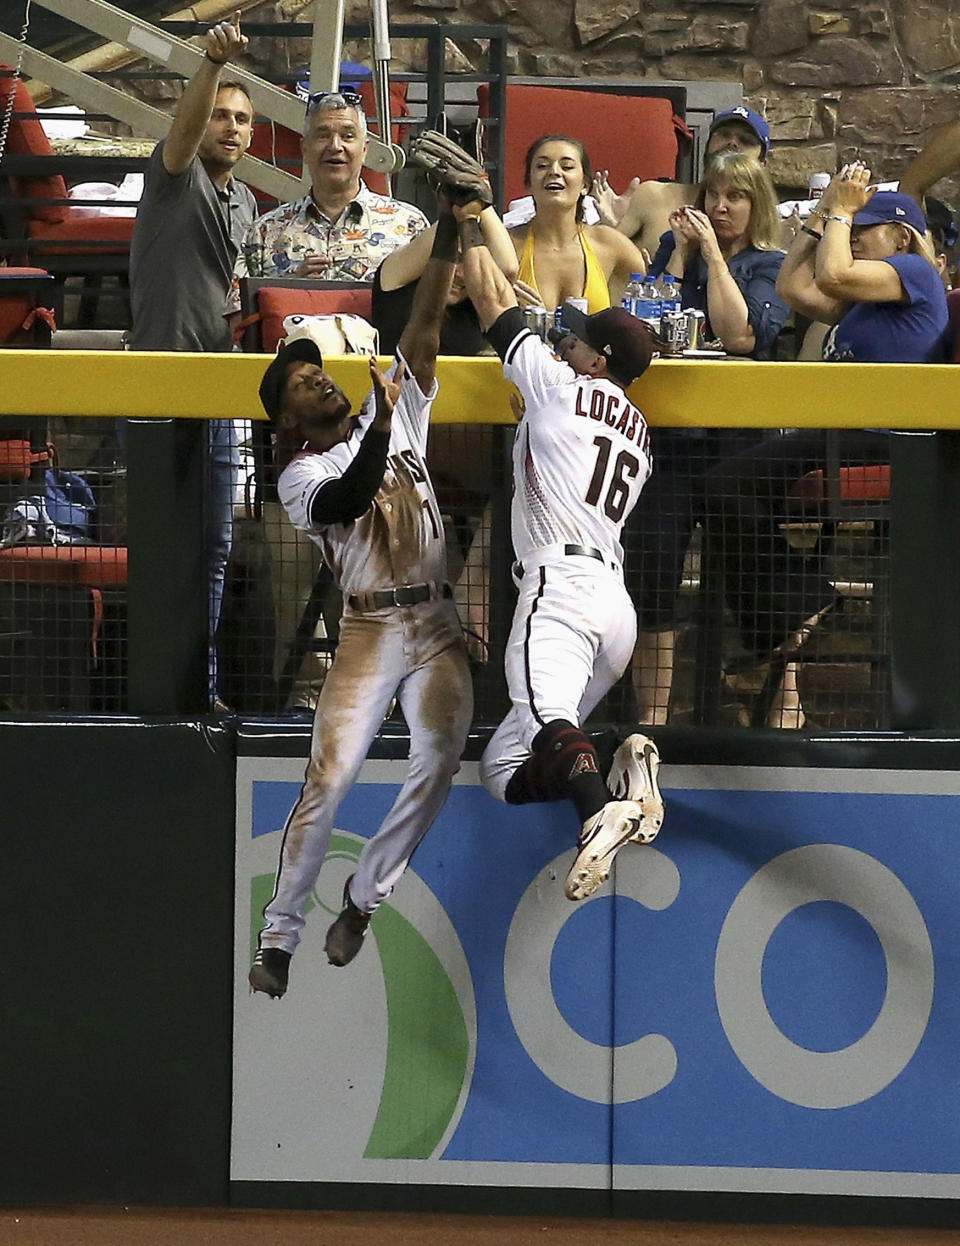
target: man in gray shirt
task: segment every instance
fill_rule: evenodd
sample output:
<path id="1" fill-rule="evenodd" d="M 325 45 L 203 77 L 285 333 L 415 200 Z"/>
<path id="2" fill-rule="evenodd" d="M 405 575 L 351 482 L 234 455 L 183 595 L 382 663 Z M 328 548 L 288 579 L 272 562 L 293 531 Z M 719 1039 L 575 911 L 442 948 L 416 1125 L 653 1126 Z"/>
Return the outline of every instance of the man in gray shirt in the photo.
<path id="1" fill-rule="evenodd" d="M 221 22 L 207 33 L 204 59 L 180 98 L 168 136 L 157 145 L 149 163 L 131 245 L 130 266 L 132 325 L 127 341 L 133 350 L 230 351 L 231 333 L 226 313 L 240 241 L 256 216 L 256 200 L 247 186 L 233 178 L 233 169 L 250 143 L 254 110 L 243 86 L 220 82 L 224 64 L 246 48 L 247 40 L 240 32 L 239 11 L 232 22 Z M 210 421 L 209 513 L 206 526 L 211 579 L 210 626 L 212 637 L 218 622 L 232 535 L 232 514 L 238 462 L 232 421 Z M 210 676 L 212 701 L 217 701 L 215 648 L 211 646 Z"/>

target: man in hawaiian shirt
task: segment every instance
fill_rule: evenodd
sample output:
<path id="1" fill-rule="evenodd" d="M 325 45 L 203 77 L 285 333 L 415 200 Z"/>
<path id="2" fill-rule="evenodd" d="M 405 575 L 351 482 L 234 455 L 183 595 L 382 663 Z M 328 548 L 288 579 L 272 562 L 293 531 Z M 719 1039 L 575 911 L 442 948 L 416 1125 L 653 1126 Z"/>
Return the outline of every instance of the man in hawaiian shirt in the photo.
<path id="1" fill-rule="evenodd" d="M 366 122 L 360 95 L 347 89 L 339 92 L 319 92 L 309 96 L 302 142 L 303 162 L 311 177 L 311 191 L 303 198 L 284 204 L 259 218 L 247 231 L 235 270 L 236 276 L 302 278 L 371 282 L 381 261 L 427 227 L 427 220 L 418 208 L 368 190 L 360 176 L 367 145 Z"/>

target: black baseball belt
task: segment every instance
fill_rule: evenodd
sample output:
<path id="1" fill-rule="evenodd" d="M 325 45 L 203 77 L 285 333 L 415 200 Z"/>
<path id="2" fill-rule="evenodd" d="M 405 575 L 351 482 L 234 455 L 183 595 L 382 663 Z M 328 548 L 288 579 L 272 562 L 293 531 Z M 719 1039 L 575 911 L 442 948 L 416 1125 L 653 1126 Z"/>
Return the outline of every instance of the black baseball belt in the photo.
<path id="1" fill-rule="evenodd" d="M 347 601 L 350 608 L 359 611 L 379 610 L 394 607 L 407 607 L 416 605 L 428 600 L 451 599 L 453 595 L 450 583 L 427 582 L 415 585 L 401 586 L 393 589 L 369 591 L 348 596 Z"/>
<path id="2" fill-rule="evenodd" d="M 602 552 L 596 548 L 588 547 L 577 544 L 565 544 L 562 551 L 564 556 L 581 556 L 593 558 L 602 562 L 607 562 Z M 523 576 L 524 572 L 523 566 L 520 562 L 516 562 L 513 567 L 513 574 L 519 578 Z"/>

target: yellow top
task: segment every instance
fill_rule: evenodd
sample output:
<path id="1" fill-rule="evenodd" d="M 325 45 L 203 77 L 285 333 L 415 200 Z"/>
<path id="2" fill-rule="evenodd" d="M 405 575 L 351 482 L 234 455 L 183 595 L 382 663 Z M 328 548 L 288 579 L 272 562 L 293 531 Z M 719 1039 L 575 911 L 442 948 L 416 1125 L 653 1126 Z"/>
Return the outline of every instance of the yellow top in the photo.
<path id="1" fill-rule="evenodd" d="M 582 224 L 578 228 L 578 234 L 585 263 L 585 280 L 581 296 L 588 300 L 588 315 L 609 308 L 611 304 L 608 284 L 604 276 L 595 253 L 586 236 Z M 534 238 L 532 224 L 527 233 L 519 260 L 518 278 L 530 286 L 539 293 L 534 270 Z"/>

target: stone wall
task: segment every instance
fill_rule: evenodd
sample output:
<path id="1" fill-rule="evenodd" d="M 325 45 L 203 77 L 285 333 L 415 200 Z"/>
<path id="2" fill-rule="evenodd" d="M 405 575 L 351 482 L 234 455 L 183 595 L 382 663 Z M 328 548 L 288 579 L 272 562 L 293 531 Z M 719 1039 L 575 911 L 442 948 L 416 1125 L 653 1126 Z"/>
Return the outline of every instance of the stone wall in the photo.
<path id="1" fill-rule="evenodd" d="M 809 172 L 829 170 L 858 154 L 883 179 L 896 178 L 937 126 L 960 117 L 960 4 L 955 0 L 838 0 L 820 4 L 788 0 L 513 0 L 390 0 L 392 22 L 490 23 L 506 25 L 512 34 L 509 70 L 520 75 L 733 80 L 742 83 L 747 102 L 767 116 L 772 128 L 772 172 L 781 188 L 806 187 Z M 308 0 L 281 0 L 258 11 L 264 19 L 302 17 Z M 941 182 L 935 192 L 955 203 L 960 196 L 956 181 Z M 466 68 L 474 53 L 471 48 L 450 49 L 450 59 Z M 367 20 L 368 5 L 353 3 L 353 20 Z M 252 59 L 269 58 L 267 50 L 254 46 Z M 361 48 L 347 47 L 355 59 L 366 59 Z M 295 57 L 302 65 L 310 56 L 305 47 Z"/>

